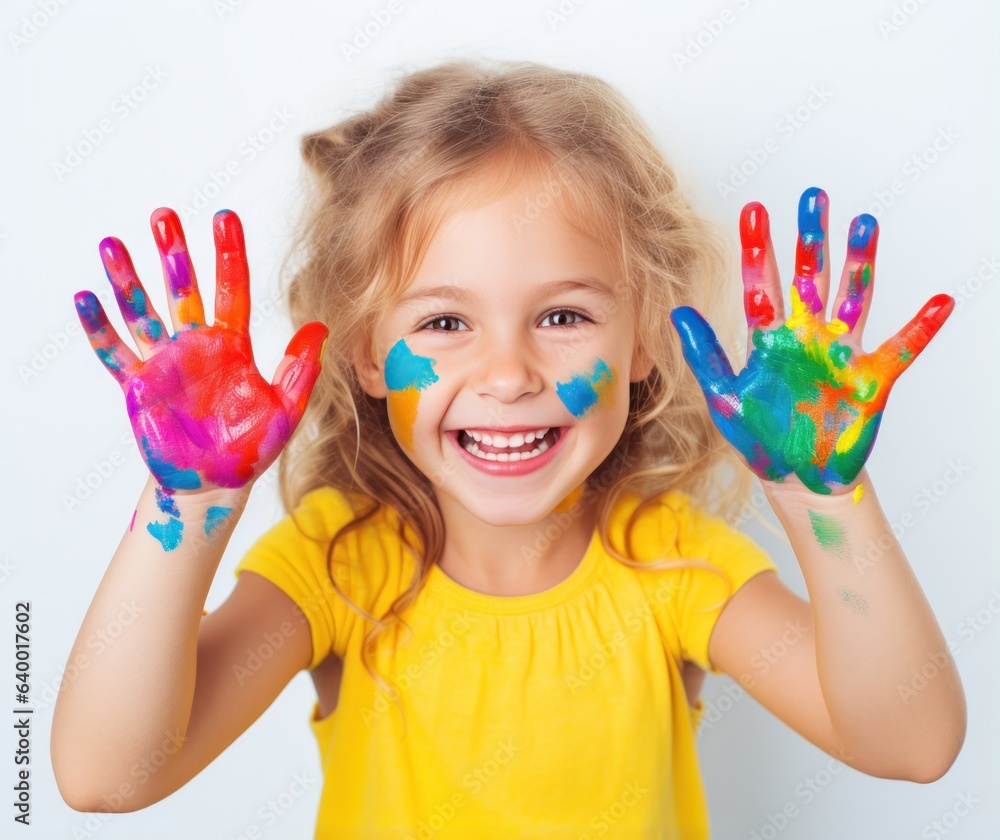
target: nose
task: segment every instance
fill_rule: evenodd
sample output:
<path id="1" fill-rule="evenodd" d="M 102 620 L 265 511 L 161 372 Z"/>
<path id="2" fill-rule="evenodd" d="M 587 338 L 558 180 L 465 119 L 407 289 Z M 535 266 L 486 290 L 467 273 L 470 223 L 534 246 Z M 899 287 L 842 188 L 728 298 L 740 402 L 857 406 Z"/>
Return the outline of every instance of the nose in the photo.
<path id="1" fill-rule="evenodd" d="M 539 370 L 538 361 L 528 343 L 518 336 L 512 336 L 501 339 L 496 339 L 476 350 L 477 357 L 473 366 L 475 372 L 470 380 L 471 387 L 479 396 L 490 396 L 503 403 L 514 402 L 523 395 L 536 393 L 541 389 L 543 381 Z"/>

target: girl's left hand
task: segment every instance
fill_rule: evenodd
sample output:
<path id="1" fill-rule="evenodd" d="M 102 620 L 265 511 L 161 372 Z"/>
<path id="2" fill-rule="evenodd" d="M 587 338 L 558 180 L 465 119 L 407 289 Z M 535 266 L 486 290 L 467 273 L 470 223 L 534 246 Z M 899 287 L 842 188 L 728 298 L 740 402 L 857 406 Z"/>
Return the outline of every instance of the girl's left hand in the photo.
<path id="1" fill-rule="evenodd" d="M 824 191 L 812 187 L 803 193 L 799 206 L 796 272 L 791 289 L 791 315 L 786 319 L 766 209 L 756 201 L 743 208 L 740 224 L 745 307 L 751 348 L 745 368 L 736 376 L 711 327 L 697 311 L 689 307 L 676 308 L 670 316 L 681 338 L 684 354 L 704 393 L 715 425 L 761 480 L 779 481 L 792 472 L 813 492 L 827 494 L 844 492 L 862 469 L 873 446 L 887 399 L 894 382 L 931 340 L 954 309 L 954 299 L 942 293 L 931 298 L 909 323 L 870 354 L 861 349 L 861 337 L 872 295 L 878 228 L 875 218 L 864 213 L 851 222 L 847 257 L 830 322 L 825 316 L 829 285 L 827 230 L 828 198 Z"/>

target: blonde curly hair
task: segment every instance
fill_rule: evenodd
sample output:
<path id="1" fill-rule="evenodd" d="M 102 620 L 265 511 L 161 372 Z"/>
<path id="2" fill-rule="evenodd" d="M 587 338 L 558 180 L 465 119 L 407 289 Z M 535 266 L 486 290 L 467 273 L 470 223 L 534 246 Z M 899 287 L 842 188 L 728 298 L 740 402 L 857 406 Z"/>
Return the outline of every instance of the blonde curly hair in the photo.
<path id="1" fill-rule="evenodd" d="M 491 185 L 496 193 L 527 172 L 544 173 L 535 211 L 556 200 L 567 219 L 618 255 L 625 283 L 621 295 L 633 314 L 638 344 L 654 363 L 646 380 L 630 383 L 629 419 L 616 447 L 587 481 L 600 490 L 598 519 L 602 542 L 621 563 L 645 569 L 709 564 L 678 559 L 638 564 L 609 545 L 607 516 L 619 494 L 632 490 L 644 500 L 628 525 L 664 491 L 682 490 L 704 506 L 719 509 L 743 500 L 750 480 L 743 468 L 729 469 L 723 482 L 717 468 L 729 455 L 711 420 L 702 394 L 686 366 L 668 314 L 679 305 L 691 305 L 709 317 L 726 346 L 736 346 L 739 293 L 728 241 L 715 224 L 695 213 L 646 126 L 615 88 L 593 76 L 523 62 L 494 65 L 457 61 L 406 74 L 373 107 L 301 139 L 308 181 L 301 225 L 281 277 L 294 327 L 319 319 L 330 328 L 323 367 L 302 422 L 278 461 L 281 498 L 289 514 L 312 489 L 334 487 L 350 497 L 357 517 L 329 540 L 328 562 L 337 539 L 387 506 L 399 514 L 400 536 L 408 545 L 404 524 L 418 536 L 419 567 L 412 582 L 383 616 L 371 616 L 336 589 L 371 625 L 361 650 L 365 668 L 386 689 L 371 665 L 379 636 L 399 622 L 443 552 L 445 528 L 432 483 L 405 455 L 391 432 L 385 402 L 363 392 L 353 363 L 373 357 L 373 332 L 380 315 L 406 290 L 438 225 L 470 194 L 469 183 L 489 170 L 508 174 Z M 531 222 L 533 208 L 529 204 L 515 224 Z"/>

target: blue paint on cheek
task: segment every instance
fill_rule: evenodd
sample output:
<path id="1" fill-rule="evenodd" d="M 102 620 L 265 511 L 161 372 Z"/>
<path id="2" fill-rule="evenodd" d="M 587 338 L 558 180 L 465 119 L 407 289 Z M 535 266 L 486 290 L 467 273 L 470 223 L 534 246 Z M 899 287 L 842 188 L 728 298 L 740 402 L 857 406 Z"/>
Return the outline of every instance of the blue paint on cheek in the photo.
<path id="1" fill-rule="evenodd" d="M 589 411 L 598 401 L 602 392 L 610 383 L 612 377 L 608 366 L 602 359 L 598 359 L 590 373 L 585 375 L 576 375 L 567 382 L 556 382 L 556 388 L 557 394 L 566 407 L 574 416 L 579 418 Z M 603 381 L 604 387 L 600 387 Z"/>
<path id="2" fill-rule="evenodd" d="M 183 527 L 183 522 L 172 517 L 165 523 L 150 522 L 147 526 L 147 530 L 152 536 L 158 540 L 165 551 L 169 551 L 175 549 L 181 542 Z"/>
<path id="3" fill-rule="evenodd" d="M 400 339 L 390 350 L 386 358 L 384 374 L 386 384 L 389 389 L 395 391 L 404 390 L 411 387 L 420 390 L 439 380 L 438 375 L 434 373 L 432 367 L 436 362 L 432 358 L 414 355 L 406 344 L 404 339 Z"/>

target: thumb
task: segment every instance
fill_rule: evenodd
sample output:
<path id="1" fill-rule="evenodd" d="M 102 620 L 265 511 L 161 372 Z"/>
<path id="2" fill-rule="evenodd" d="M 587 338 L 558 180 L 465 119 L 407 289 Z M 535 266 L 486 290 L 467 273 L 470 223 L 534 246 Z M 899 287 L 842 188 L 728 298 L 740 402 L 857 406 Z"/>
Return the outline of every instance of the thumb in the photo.
<path id="1" fill-rule="evenodd" d="M 284 404 L 291 429 L 296 427 L 304 412 L 316 380 L 321 370 L 321 358 L 329 333 L 328 328 L 319 321 L 306 324 L 297 331 L 288 344 L 283 358 L 277 368 L 271 385 Z"/>
<path id="2" fill-rule="evenodd" d="M 723 393 L 731 390 L 731 382 L 734 376 L 731 365 L 712 328 L 697 310 L 687 306 L 675 308 L 671 313 L 671 320 L 680 337 L 685 359 L 698 381 L 704 392 Z"/>

